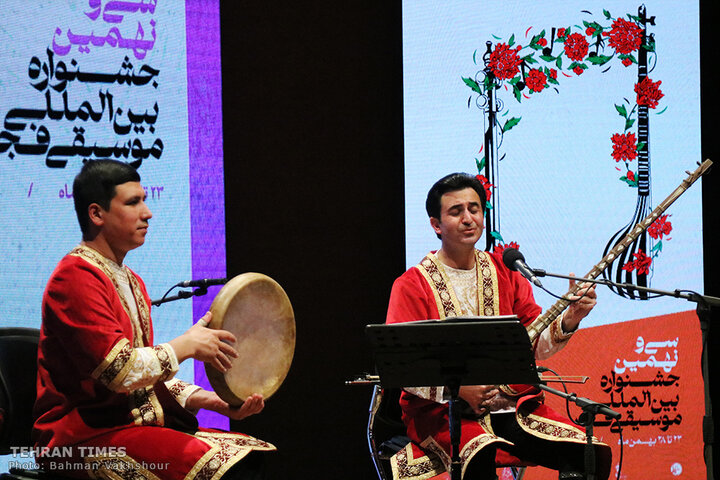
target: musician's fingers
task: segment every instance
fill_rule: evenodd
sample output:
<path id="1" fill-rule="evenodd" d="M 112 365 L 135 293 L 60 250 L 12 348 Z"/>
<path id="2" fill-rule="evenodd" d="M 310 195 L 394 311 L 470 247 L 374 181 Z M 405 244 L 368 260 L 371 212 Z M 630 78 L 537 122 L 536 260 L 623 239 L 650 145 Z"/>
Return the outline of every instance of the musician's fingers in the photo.
<path id="1" fill-rule="evenodd" d="M 499 393 L 499 390 L 494 386 L 487 386 L 489 387 L 485 390 L 484 395 L 485 400 L 488 400 L 493 397 Z"/>
<path id="2" fill-rule="evenodd" d="M 220 342 L 218 346 L 220 352 L 227 356 L 234 358 L 238 358 L 238 352 L 230 345 L 224 342 Z"/>
<path id="3" fill-rule="evenodd" d="M 203 327 L 207 327 L 212 319 L 212 312 L 208 311 L 195 323 Z"/>
<path id="4" fill-rule="evenodd" d="M 261 394 L 254 394 L 249 397 L 245 400 L 245 405 L 247 405 L 247 410 L 253 414 L 258 413 L 263 410 L 264 406 L 264 400 Z"/>
<path id="5" fill-rule="evenodd" d="M 237 342 L 237 339 L 234 334 L 226 330 L 215 330 L 218 339 L 222 341 L 222 342 L 231 343 L 233 344 Z"/>
<path id="6" fill-rule="evenodd" d="M 229 367 L 225 367 L 220 361 L 218 357 L 215 357 L 209 362 L 215 369 L 223 373 L 227 372 L 227 371 Z"/>
<path id="7" fill-rule="evenodd" d="M 597 297 L 595 285 L 586 283 L 580 284 L 581 288 L 573 295 L 578 299 L 586 299 L 592 301 L 594 301 Z"/>
<path id="8" fill-rule="evenodd" d="M 211 363 L 216 369 L 224 373 L 228 371 L 231 368 L 232 364 L 228 356 L 222 353 L 218 353 L 213 359 Z"/>
<path id="9" fill-rule="evenodd" d="M 597 298 L 597 294 L 596 285 L 594 284 L 589 285 L 585 284 L 587 285 L 585 288 L 586 292 L 586 296 L 591 299 L 595 299 Z"/>
<path id="10" fill-rule="evenodd" d="M 480 404 L 476 406 L 473 410 L 477 415 L 484 415 L 489 411 L 487 406 L 484 404 Z"/>

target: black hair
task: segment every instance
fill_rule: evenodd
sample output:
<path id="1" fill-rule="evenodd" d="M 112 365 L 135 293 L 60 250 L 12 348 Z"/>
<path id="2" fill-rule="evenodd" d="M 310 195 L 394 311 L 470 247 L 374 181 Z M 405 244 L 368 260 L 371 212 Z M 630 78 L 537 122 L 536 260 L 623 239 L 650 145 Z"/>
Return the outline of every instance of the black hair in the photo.
<path id="1" fill-rule="evenodd" d="M 485 189 L 480 180 L 474 176 L 466 173 L 452 173 L 438 180 L 431 188 L 428 193 L 426 200 L 426 211 L 429 217 L 440 219 L 441 213 L 441 199 L 444 194 L 469 188 L 471 188 L 476 191 L 480 199 L 480 206 L 484 213 L 487 200 Z"/>
<path id="2" fill-rule="evenodd" d="M 87 239 L 89 232 L 89 221 L 88 208 L 92 203 L 96 203 L 104 209 L 109 210 L 111 201 L 116 193 L 115 186 L 129 182 L 140 182 L 140 176 L 135 168 L 124 162 L 113 160 L 93 160 L 85 163 L 73 181 L 73 194 L 75 210 L 84 239 Z"/>

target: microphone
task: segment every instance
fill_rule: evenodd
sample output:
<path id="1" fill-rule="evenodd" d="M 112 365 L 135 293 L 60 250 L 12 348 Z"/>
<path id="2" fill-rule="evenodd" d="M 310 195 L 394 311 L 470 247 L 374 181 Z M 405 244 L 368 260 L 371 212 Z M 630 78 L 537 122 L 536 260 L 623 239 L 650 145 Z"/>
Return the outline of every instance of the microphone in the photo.
<path id="1" fill-rule="evenodd" d="M 219 285 L 223 285 L 227 282 L 227 278 L 220 278 L 218 279 L 206 279 L 190 280 L 181 282 L 176 285 L 176 287 L 186 288 L 189 287 L 200 287 L 205 288 L 211 286 Z"/>
<path id="2" fill-rule="evenodd" d="M 533 271 L 525 262 L 523 254 L 514 248 L 508 248 L 503 251 L 503 262 L 507 268 L 513 271 L 518 271 L 528 280 L 535 285 L 542 288 L 542 284 L 538 279 Z"/>

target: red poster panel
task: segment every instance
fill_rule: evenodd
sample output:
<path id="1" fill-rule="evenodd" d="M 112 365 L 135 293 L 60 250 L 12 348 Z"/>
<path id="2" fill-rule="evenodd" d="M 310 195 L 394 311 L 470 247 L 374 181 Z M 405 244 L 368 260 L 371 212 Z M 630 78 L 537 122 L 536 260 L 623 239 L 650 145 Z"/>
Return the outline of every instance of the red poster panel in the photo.
<path id="1" fill-rule="evenodd" d="M 595 436 L 613 448 L 613 470 L 610 478 L 616 478 L 620 454 L 620 431 L 622 435 L 623 454 L 620 478 L 630 480 L 688 478 L 705 478 L 706 472 L 703 457 L 702 421 L 704 413 L 704 386 L 701 368 L 701 335 L 698 318 L 694 310 L 615 324 L 584 329 L 575 334 L 565 349 L 542 364 L 565 376 L 590 376 L 586 384 L 567 384 L 571 393 L 607 404 L 623 415 L 619 421 L 608 421 L 603 415 L 596 418 Z M 527 469 L 525 480 L 556 479 L 558 473 L 539 467 Z M 546 402 L 561 413 L 566 411 L 565 400 L 547 393 Z M 569 410 L 576 420 L 582 411 L 572 403 Z M 562 391 L 561 384 L 551 383 L 552 387 Z"/>

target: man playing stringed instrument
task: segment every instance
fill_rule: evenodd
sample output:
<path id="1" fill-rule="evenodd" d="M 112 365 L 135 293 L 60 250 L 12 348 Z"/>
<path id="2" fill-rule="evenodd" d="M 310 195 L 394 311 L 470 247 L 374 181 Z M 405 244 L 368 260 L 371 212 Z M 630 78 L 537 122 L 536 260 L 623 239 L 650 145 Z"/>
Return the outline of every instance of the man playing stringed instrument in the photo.
<path id="1" fill-rule="evenodd" d="M 428 254 L 419 265 L 411 268 L 395 281 L 391 294 L 386 323 L 395 323 L 463 316 L 516 315 L 526 327 L 542 312 L 535 302 L 529 282 L 518 273 L 508 269 L 503 263 L 500 255 L 476 250 L 475 245 L 482 235 L 486 192 L 481 182 L 469 174 L 455 173 L 440 179 L 429 191 L 426 204 L 431 226 L 441 241 L 441 249 Z M 533 463 L 559 471 L 559 478 L 584 478 L 585 431 L 544 405 L 542 394 L 536 391 L 517 392 L 506 386 L 461 386 L 458 396 L 468 405 L 461 421 L 460 457 L 463 463 L 463 479 L 495 479 L 495 462 L 503 464 Z M 391 459 L 394 478 L 398 480 L 426 479 L 450 470 L 451 445 L 449 431 L 447 398 L 443 387 L 405 388 L 399 400 L 411 442 Z M 534 344 L 536 359 L 544 359 L 561 350 L 596 303 L 596 295 L 594 287 L 584 283 L 571 298 L 571 305 L 545 329 Z M 607 479 L 610 467 L 610 448 L 600 443 L 596 446 L 597 478 Z M 576 287 L 571 280 L 571 291 Z"/>
<path id="2" fill-rule="evenodd" d="M 83 236 L 82 243 L 62 259 L 50 277 L 43 299 L 43 317 L 39 343 L 37 396 L 33 434 L 39 454 L 37 460 L 43 466 L 77 478 L 212 479 L 259 478 L 262 473 L 262 456 L 258 452 L 276 450 L 270 444 L 243 434 L 200 428 L 192 412 L 204 407 L 238 420 L 260 412 L 264 405 L 262 395 L 250 395 L 240 407 L 231 407 L 215 393 L 174 378 L 180 362 L 192 358 L 211 364 L 221 371 L 227 370 L 237 353 L 232 345 L 236 340 L 231 332 L 206 328 L 211 316 L 207 314 L 184 334 L 166 343 L 154 345 L 148 293 L 140 277 L 123 264 L 126 254 L 144 243 L 152 215 L 145 201 L 146 195 L 136 170 L 126 163 L 110 160 L 86 162 L 73 184 L 75 207 Z"/>

